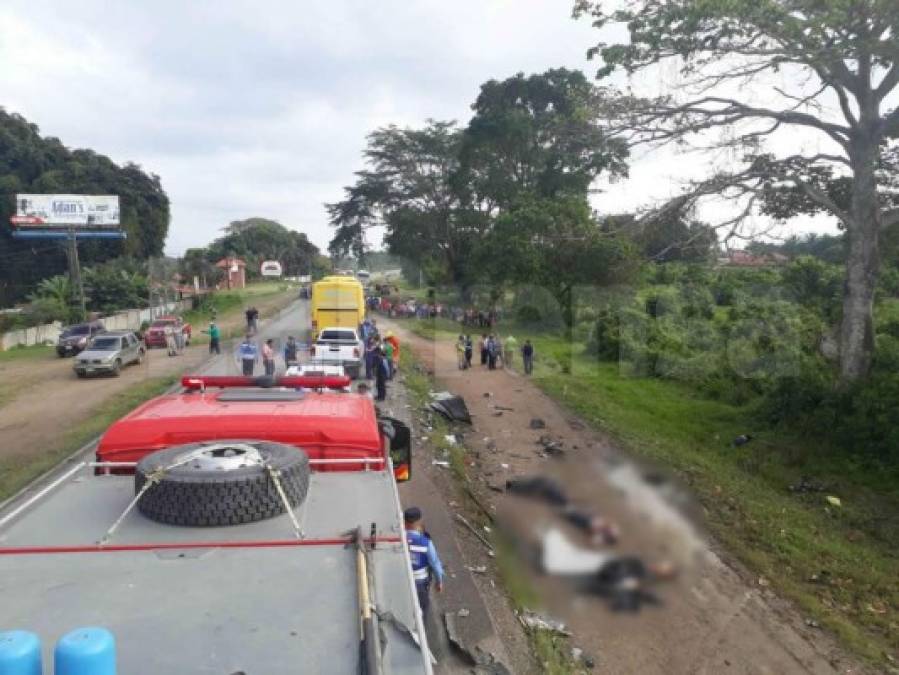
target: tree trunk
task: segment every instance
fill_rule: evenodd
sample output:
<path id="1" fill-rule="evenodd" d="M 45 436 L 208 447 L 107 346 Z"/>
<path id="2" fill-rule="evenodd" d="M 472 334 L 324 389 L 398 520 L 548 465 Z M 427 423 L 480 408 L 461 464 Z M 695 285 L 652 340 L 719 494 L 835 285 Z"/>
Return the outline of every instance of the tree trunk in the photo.
<path id="1" fill-rule="evenodd" d="M 843 387 L 867 376 L 871 364 L 874 348 L 873 302 L 879 267 L 878 240 L 881 220 L 876 186 L 875 165 L 878 151 L 876 143 L 865 143 L 867 147 L 859 148 L 853 159 L 854 176 L 850 217 L 852 222 L 847 224 L 849 247 L 846 271 L 840 339 L 840 379 Z"/>

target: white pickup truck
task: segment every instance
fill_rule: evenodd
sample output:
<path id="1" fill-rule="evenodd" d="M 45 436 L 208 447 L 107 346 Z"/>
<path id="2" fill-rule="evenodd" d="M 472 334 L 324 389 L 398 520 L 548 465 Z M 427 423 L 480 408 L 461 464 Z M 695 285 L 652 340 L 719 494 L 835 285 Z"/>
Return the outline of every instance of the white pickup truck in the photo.
<path id="1" fill-rule="evenodd" d="M 355 380 L 361 375 L 364 353 L 364 346 L 355 329 L 341 327 L 330 327 L 322 330 L 310 349 L 310 360 L 316 363 L 328 364 L 330 363 L 342 365 L 346 374 Z"/>

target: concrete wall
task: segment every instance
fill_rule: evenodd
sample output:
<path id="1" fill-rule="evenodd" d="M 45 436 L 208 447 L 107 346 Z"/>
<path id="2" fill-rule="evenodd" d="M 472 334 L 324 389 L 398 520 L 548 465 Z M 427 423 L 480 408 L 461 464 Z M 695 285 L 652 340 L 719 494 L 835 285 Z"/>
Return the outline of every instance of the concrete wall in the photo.
<path id="1" fill-rule="evenodd" d="M 151 308 L 127 310 L 107 316 L 100 317 L 108 330 L 138 330 L 144 321 L 151 321 L 156 317 L 170 313 L 180 313 L 191 308 L 191 300 L 183 300 L 156 306 Z M 40 344 L 54 344 L 58 338 L 63 326 L 59 321 L 48 324 L 22 329 L 15 330 L 0 334 L 0 350 L 5 350 L 18 346 L 28 346 Z"/>

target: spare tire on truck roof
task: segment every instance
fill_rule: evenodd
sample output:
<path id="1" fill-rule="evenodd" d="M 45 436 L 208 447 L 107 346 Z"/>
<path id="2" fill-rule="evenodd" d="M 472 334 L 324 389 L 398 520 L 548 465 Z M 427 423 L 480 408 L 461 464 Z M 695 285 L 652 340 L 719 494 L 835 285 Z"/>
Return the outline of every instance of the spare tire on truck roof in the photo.
<path id="1" fill-rule="evenodd" d="M 308 490 L 310 468 L 307 454 L 293 446 L 257 440 L 222 440 L 187 444 L 156 452 L 146 456 L 138 462 L 135 472 L 135 494 L 141 491 L 149 476 L 162 472 L 159 482 L 148 488 L 138 502 L 138 509 L 147 517 L 166 524 L 189 526 L 216 526 L 246 523 L 271 518 L 285 512 L 285 506 L 267 466 L 275 470 L 288 502 L 292 508 L 302 503 Z"/>

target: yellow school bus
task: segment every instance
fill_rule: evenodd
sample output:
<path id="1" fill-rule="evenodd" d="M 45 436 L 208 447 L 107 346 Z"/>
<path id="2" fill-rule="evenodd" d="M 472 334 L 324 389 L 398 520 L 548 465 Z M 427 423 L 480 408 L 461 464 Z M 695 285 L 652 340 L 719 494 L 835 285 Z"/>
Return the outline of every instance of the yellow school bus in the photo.
<path id="1" fill-rule="evenodd" d="M 357 329 L 365 318 L 365 301 L 362 283 L 350 276 L 327 276 L 312 285 L 311 304 L 312 339 L 316 337 L 321 329 L 332 327 L 346 327 Z"/>

